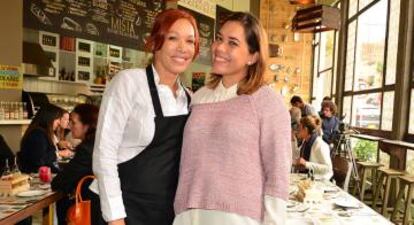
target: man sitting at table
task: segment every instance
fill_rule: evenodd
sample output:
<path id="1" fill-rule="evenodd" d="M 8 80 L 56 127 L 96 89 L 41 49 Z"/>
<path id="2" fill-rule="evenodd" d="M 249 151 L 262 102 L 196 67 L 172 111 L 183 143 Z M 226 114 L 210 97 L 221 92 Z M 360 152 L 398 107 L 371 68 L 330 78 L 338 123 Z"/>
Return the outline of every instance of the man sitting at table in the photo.
<path id="1" fill-rule="evenodd" d="M 327 143 L 323 141 L 321 137 L 317 134 L 320 132 L 321 122 L 320 118 L 316 116 L 307 116 L 301 118 L 299 126 L 299 132 L 298 136 L 303 140 L 303 142 L 300 148 L 300 158 L 295 161 L 294 165 L 302 171 L 312 170 L 318 178 L 319 177 L 325 180 L 329 180 L 333 174 L 332 162 L 330 156 L 330 149 Z"/>

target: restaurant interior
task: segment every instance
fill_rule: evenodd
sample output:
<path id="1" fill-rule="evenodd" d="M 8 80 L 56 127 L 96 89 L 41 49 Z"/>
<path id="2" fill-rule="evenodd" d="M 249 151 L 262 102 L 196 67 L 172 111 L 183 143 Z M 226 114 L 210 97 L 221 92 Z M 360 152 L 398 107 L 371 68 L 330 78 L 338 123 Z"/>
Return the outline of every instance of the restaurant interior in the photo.
<path id="1" fill-rule="evenodd" d="M 414 225 L 414 1 L 408 0 L 84 0 L 80 1 L 60 0 L 10 0 L 0 2 L 0 121 L 0 171 L 2 175 L 0 182 L 0 224 L 58 224 L 56 203 L 66 195 L 50 189 L 50 180 L 37 173 L 27 175 L 19 170 L 19 161 L 15 155 L 20 151 L 23 135 L 42 105 L 51 103 L 70 113 L 77 105 L 87 103 L 99 107 L 106 87 L 120 70 L 132 68 L 145 68 L 151 57 L 145 50 L 145 41 L 150 34 L 154 17 L 163 9 L 174 8 L 186 10 L 196 19 L 200 37 L 200 54 L 180 76 L 183 85 L 194 92 L 206 84 L 211 72 L 211 46 L 223 20 L 236 11 L 249 12 L 258 18 L 266 32 L 269 50 L 265 75 L 267 83 L 275 92 L 281 95 L 288 110 L 295 106 L 303 117 L 306 106 L 324 121 L 326 108 L 336 119 L 335 134 L 329 141 L 332 179 L 324 180 L 317 176 L 317 170 L 309 169 L 300 173 L 292 166 L 289 188 L 289 199 L 286 203 L 286 220 L 284 224 L 362 224 L 366 223 Z M 58 158 L 63 167 L 74 156 Z M 10 174 L 15 172 L 20 175 L 10 180 Z M 292 165 L 297 161 L 293 152 Z M 293 125 L 293 110 L 290 110 Z"/>

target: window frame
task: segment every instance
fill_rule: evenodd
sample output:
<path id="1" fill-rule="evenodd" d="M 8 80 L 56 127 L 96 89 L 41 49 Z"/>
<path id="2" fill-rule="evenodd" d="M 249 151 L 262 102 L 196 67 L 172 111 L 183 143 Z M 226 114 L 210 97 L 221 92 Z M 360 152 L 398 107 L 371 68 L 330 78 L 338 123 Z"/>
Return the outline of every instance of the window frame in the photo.
<path id="1" fill-rule="evenodd" d="M 407 123 L 404 140 L 410 142 L 414 142 L 414 133 L 410 133 L 409 131 L 410 121 L 410 111 L 412 99 L 410 98 L 414 97 L 412 94 L 414 90 L 414 49 L 412 49 L 411 52 L 411 66 L 410 70 L 411 72 L 409 77 L 410 79 L 410 85 L 409 92 L 410 90 L 408 104 L 408 108 L 406 116 Z M 411 119 L 414 120 L 414 113 Z"/>
<path id="2" fill-rule="evenodd" d="M 354 61 L 352 71 L 352 90 L 345 91 L 346 88 L 343 84 L 342 91 L 342 105 L 344 101 L 343 98 L 350 96 L 351 98 L 351 102 L 350 109 L 351 113 L 350 118 L 350 124 L 353 124 L 352 118 L 354 96 L 365 94 L 370 94 L 377 93 L 381 94 L 381 100 L 380 115 L 378 129 L 367 128 L 352 126 L 352 128 L 357 130 L 363 133 L 381 137 L 386 138 L 391 137 L 392 130 L 382 130 L 382 121 L 384 104 L 384 93 L 389 91 L 393 91 L 395 95 L 395 90 L 396 85 L 395 83 L 386 85 L 387 61 L 390 20 L 391 0 L 374 0 L 363 8 L 359 10 L 359 1 L 361 0 L 356 0 L 356 13 L 352 16 L 348 18 L 349 12 L 349 6 L 346 12 L 346 21 L 345 23 L 347 28 L 345 36 L 347 39 L 348 35 L 348 28 L 351 23 L 355 22 L 355 34 L 353 58 Z M 385 37 L 384 38 L 384 45 L 383 66 L 381 87 L 363 90 L 354 91 L 355 87 L 354 83 L 356 74 L 355 73 L 355 61 L 357 52 L 358 40 L 358 33 L 359 19 L 361 15 L 365 13 L 380 1 L 387 1 Z M 344 73 L 342 79 L 345 85 L 346 80 L 346 73 Z M 348 50 L 348 42 L 345 42 L 345 52 L 349 51 Z M 345 66 L 346 65 L 347 59 L 346 54 L 343 60 Z M 345 72 L 347 67 L 344 67 Z M 394 94 L 394 103 L 395 101 L 395 96 Z M 348 0 L 348 4 L 350 1 Z"/>
<path id="3" fill-rule="evenodd" d="M 332 44 L 333 48 L 331 60 L 331 66 L 320 70 L 321 54 L 321 50 L 320 45 L 322 38 L 322 33 L 318 33 L 313 35 L 313 41 L 312 50 L 313 54 L 312 67 L 312 80 L 311 85 L 312 83 L 311 94 L 311 100 L 315 100 L 314 89 L 314 82 L 315 77 L 319 77 L 324 73 L 328 72 L 329 71 L 331 72 L 330 76 L 331 76 L 329 97 L 335 97 L 336 93 L 334 82 L 336 82 L 337 76 L 335 76 L 335 69 L 337 69 L 337 66 L 338 58 L 335 57 L 338 51 L 337 49 L 338 47 L 337 43 L 339 35 L 339 31 L 326 31 L 329 32 L 333 32 L 333 42 Z M 315 75 L 315 72 L 315 67 L 316 65 L 317 71 Z M 315 56 L 319 57 L 316 60 Z M 314 64 L 317 62 L 317 65 Z M 316 52 L 317 49 L 317 54 Z"/>

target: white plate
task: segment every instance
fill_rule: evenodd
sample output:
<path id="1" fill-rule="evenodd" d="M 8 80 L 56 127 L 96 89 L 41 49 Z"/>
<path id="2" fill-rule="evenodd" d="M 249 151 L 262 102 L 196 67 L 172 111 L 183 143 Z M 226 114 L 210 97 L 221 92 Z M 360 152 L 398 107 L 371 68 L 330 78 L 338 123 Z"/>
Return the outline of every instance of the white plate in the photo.
<path id="1" fill-rule="evenodd" d="M 16 196 L 21 197 L 30 197 L 44 195 L 46 192 L 42 190 L 31 190 L 27 191 L 21 192 L 17 194 L 16 195 Z"/>
<path id="2" fill-rule="evenodd" d="M 326 193 L 334 193 L 339 192 L 339 189 L 336 187 L 330 187 L 328 186 L 323 188 L 325 194 Z"/>
<path id="3" fill-rule="evenodd" d="M 39 188 L 43 190 L 47 190 L 51 188 L 51 185 L 48 183 L 43 184 L 39 185 Z"/>
<path id="4" fill-rule="evenodd" d="M 360 203 L 355 200 L 348 198 L 337 198 L 334 203 L 338 206 L 344 208 L 359 208 L 361 207 Z"/>
<path id="5" fill-rule="evenodd" d="M 305 218 L 288 218 L 286 222 L 286 225 L 299 225 L 297 224 L 306 225 L 312 225 L 316 224 L 311 220 L 313 219 Z"/>

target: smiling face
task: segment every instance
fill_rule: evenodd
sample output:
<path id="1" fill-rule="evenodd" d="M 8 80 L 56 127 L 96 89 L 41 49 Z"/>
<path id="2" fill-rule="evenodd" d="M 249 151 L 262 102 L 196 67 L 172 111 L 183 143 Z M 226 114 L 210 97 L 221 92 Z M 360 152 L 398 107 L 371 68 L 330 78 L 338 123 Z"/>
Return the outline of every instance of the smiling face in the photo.
<path id="1" fill-rule="evenodd" d="M 225 23 L 217 34 L 216 38 L 212 46 L 212 69 L 213 73 L 222 75 L 224 80 L 224 77 L 230 78 L 230 76 L 233 81 L 237 82 L 243 79 L 247 74 L 247 70 L 249 65 L 255 63 L 256 58 L 255 54 L 250 54 L 248 45 L 246 41 L 246 35 L 243 27 L 240 22 L 234 21 L 229 21 Z"/>
<path id="2" fill-rule="evenodd" d="M 54 131 L 56 131 L 60 125 L 61 119 L 59 118 L 55 119 L 54 118 L 52 125 L 53 132 Z"/>
<path id="3" fill-rule="evenodd" d="M 60 127 L 63 129 L 68 129 L 69 127 L 69 113 L 64 113 L 60 120 Z"/>
<path id="4" fill-rule="evenodd" d="M 74 138 L 83 140 L 84 139 L 89 127 L 89 126 L 82 123 L 78 114 L 73 112 L 71 114 L 71 119 L 70 121 L 71 125 L 71 129 L 72 137 Z"/>
<path id="5" fill-rule="evenodd" d="M 185 19 L 179 19 L 172 25 L 165 37 L 162 47 L 154 53 L 154 64 L 156 69 L 158 73 L 165 73 L 173 75 L 177 75 L 187 69 L 193 58 L 195 54 L 195 31 L 193 27 L 189 21 Z"/>

